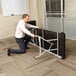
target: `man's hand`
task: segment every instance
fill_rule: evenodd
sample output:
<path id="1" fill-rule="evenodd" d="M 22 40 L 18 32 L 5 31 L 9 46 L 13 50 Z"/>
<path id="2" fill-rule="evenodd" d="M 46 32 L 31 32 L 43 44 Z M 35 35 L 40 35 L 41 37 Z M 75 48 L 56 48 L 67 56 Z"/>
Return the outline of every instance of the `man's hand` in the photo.
<path id="1" fill-rule="evenodd" d="M 36 26 L 36 29 L 41 29 L 41 27 Z"/>
<path id="2" fill-rule="evenodd" d="M 31 36 L 32 38 L 36 38 L 38 36 L 33 34 Z"/>
<path id="3" fill-rule="evenodd" d="M 36 28 L 39 28 L 37 25 Z"/>

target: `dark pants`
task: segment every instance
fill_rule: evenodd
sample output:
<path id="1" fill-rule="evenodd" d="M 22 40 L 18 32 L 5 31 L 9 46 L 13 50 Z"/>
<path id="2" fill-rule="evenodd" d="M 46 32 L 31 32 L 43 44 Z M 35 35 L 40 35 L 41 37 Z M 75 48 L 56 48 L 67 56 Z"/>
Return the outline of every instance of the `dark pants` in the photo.
<path id="1" fill-rule="evenodd" d="M 26 49 L 29 42 L 30 40 L 31 42 L 31 37 L 27 35 L 23 38 L 16 38 L 16 41 L 19 46 L 20 49 L 10 49 L 10 53 L 15 53 L 19 54 L 26 53 Z"/>

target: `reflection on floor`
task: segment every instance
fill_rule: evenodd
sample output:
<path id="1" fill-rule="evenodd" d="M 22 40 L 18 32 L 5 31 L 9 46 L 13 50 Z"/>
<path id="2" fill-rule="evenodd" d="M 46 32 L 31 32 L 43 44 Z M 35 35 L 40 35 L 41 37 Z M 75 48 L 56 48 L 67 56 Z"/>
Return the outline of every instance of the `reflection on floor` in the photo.
<path id="1" fill-rule="evenodd" d="M 75 48 L 76 44 L 76 41 L 66 40 L 66 59 L 64 60 L 58 58 L 54 56 L 47 53 L 41 57 L 37 59 L 34 59 L 33 57 L 38 54 L 38 48 L 31 45 L 29 45 L 30 47 L 30 49 L 26 51 L 28 52 L 25 54 L 12 54 L 11 57 L 8 57 L 7 54 L 7 50 L 9 47 L 14 48 L 18 48 L 18 46 L 15 42 L 14 38 L 8 38 L 6 39 L 0 40 L 0 76 L 76 76 L 76 46 Z"/>

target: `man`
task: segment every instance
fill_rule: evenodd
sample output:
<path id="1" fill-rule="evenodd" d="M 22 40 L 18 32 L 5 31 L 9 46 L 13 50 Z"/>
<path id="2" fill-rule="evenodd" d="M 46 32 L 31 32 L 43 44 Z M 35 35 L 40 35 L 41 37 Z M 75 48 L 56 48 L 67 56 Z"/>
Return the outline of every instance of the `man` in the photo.
<path id="1" fill-rule="evenodd" d="M 26 53 L 27 46 L 29 42 L 31 39 L 31 37 L 34 38 L 37 36 L 33 34 L 26 28 L 39 28 L 36 26 L 34 26 L 26 23 L 29 21 L 29 15 L 28 14 L 24 14 L 22 17 L 22 19 L 18 22 L 15 34 L 15 38 L 17 43 L 18 43 L 20 49 L 11 49 L 9 48 L 7 52 L 7 54 L 9 57 L 11 53 L 22 54 L 22 53 Z"/>

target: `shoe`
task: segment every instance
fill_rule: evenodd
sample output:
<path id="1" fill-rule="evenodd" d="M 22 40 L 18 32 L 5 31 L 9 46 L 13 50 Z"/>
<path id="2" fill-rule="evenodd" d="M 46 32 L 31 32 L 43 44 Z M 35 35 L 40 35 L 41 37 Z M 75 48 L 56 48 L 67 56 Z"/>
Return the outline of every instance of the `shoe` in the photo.
<path id="1" fill-rule="evenodd" d="M 26 49 L 30 49 L 30 47 L 26 47 Z"/>
<path id="2" fill-rule="evenodd" d="M 7 51 L 7 55 L 10 56 L 10 47 Z"/>

